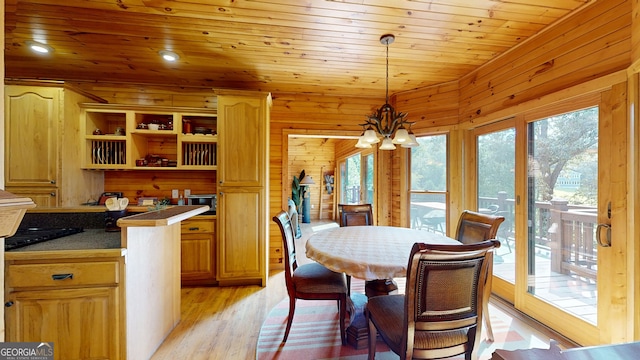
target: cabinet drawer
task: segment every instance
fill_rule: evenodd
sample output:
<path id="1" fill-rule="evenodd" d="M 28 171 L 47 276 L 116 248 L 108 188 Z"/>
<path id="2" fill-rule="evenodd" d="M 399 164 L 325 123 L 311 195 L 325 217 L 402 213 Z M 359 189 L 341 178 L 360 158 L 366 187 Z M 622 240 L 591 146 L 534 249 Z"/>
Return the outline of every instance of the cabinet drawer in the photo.
<path id="1" fill-rule="evenodd" d="M 13 288 L 24 287 L 39 287 L 43 286 L 56 287 L 65 287 L 70 286 L 116 284 L 119 283 L 119 262 L 92 262 L 90 263 L 65 263 L 43 264 L 26 264 L 12 265 L 8 266 L 6 282 L 8 286 Z"/>
<path id="2" fill-rule="evenodd" d="M 181 234 L 198 233 L 214 233 L 214 222 L 210 220 L 192 220 L 190 221 L 188 220 L 181 223 Z"/>

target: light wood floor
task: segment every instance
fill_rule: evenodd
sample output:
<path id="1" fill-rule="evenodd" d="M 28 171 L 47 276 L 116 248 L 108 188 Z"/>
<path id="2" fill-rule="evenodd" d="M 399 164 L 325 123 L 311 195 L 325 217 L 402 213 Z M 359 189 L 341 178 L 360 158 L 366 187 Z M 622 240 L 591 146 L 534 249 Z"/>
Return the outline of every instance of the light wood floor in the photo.
<path id="1" fill-rule="evenodd" d="M 161 345 L 150 360 L 174 360 L 178 359 L 201 360 L 211 360 L 215 359 L 234 360 L 255 359 L 256 345 L 261 325 L 273 307 L 287 297 L 283 271 L 272 272 L 267 287 L 252 286 L 230 287 L 199 287 L 182 289 L 182 316 L 181 321 Z M 309 224 L 302 224 L 303 237 L 296 242 L 300 262 L 310 261 L 304 257 L 304 244 L 307 238 L 312 232 Z M 562 339 L 556 335 L 551 338 Z"/>
<path id="2" fill-rule="evenodd" d="M 182 289 L 182 320 L 169 335 L 151 359 L 156 360 L 169 360 L 186 359 L 190 360 L 217 359 L 255 359 L 256 346 L 260 328 L 269 311 L 287 296 L 284 281 L 283 271 L 271 274 L 267 287 L 252 286 L 234 287 L 214 287 L 186 288 Z"/>
<path id="3" fill-rule="evenodd" d="M 234 360 L 255 359 L 256 346 L 260 328 L 272 308 L 287 296 L 283 271 L 275 271 L 270 274 L 267 287 L 252 286 L 230 287 L 199 287 L 182 289 L 181 321 L 169 335 L 150 360 L 174 360 L 178 359 L 201 360 L 210 360 L 217 359 Z M 322 221 L 311 224 L 301 224 L 303 236 L 295 241 L 299 263 L 309 262 L 304 255 L 304 243 L 313 230 L 310 228 L 327 222 Z"/>

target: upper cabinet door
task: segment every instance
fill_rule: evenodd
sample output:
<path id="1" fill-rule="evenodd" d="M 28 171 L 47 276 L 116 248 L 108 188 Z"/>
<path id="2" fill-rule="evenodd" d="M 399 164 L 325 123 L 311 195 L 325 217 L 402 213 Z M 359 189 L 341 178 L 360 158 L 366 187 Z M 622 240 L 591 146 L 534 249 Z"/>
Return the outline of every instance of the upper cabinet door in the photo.
<path id="1" fill-rule="evenodd" d="M 39 186 L 56 187 L 58 180 L 59 153 L 58 148 L 58 131 L 60 120 L 60 90 L 56 88 L 43 88 L 19 86 L 6 86 L 5 91 L 5 142 L 5 180 L 7 186 Z"/>
<path id="2" fill-rule="evenodd" d="M 266 186 L 266 168 L 268 161 L 268 143 L 269 99 L 269 95 L 253 96 L 219 95 L 218 100 L 218 127 L 219 135 L 218 144 L 220 148 L 218 156 L 218 180 L 220 186 Z"/>

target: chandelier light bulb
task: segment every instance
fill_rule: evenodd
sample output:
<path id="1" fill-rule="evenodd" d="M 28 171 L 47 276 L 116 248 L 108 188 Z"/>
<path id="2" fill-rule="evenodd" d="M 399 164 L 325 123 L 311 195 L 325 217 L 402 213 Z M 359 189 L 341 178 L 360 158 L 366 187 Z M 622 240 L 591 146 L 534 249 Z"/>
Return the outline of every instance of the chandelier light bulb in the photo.
<path id="1" fill-rule="evenodd" d="M 409 136 L 410 140 L 408 142 L 401 144 L 401 147 L 405 148 L 409 148 L 418 147 L 419 145 L 415 136 L 413 133 L 410 133 Z"/>
<path id="2" fill-rule="evenodd" d="M 370 128 L 366 130 L 363 136 L 364 141 L 370 144 L 381 142 L 377 135 L 375 131 L 371 128 Z"/>
<path id="3" fill-rule="evenodd" d="M 362 136 L 358 138 L 358 141 L 355 146 L 357 147 L 355 148 L 372 148 L 371 143 L 366 142 L 363 138 L 363 136 Z"/>
<path id="4" fill-rule="evenodd" d="M 396 148 L 391 138 L 387 137 L 385 137 L 382 141 L 382 143 L 379 148 L 381 150 L 395 150 Z"/>
<path id="5" fill-rule="evenodd" d="M 396 131 L 393 141 L 394 144 L 401 144 L 409 142 L 411 140 L 408 132 L 403 126 Z"/>

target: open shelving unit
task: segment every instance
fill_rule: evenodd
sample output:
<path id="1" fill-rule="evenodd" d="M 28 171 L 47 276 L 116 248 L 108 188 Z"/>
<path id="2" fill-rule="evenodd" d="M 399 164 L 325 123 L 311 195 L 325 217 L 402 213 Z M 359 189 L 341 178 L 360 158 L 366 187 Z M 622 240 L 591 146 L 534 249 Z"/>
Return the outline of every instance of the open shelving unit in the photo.
<path id="1" fill-rule="evenodd" d="M 84 155 L 83 168 L 101 170 L 217 170 L 217 111 L 212 109 L 177 108 L 104 104 L 81 104 L 81 132 L 84 136 L 81 150 Z"/>

